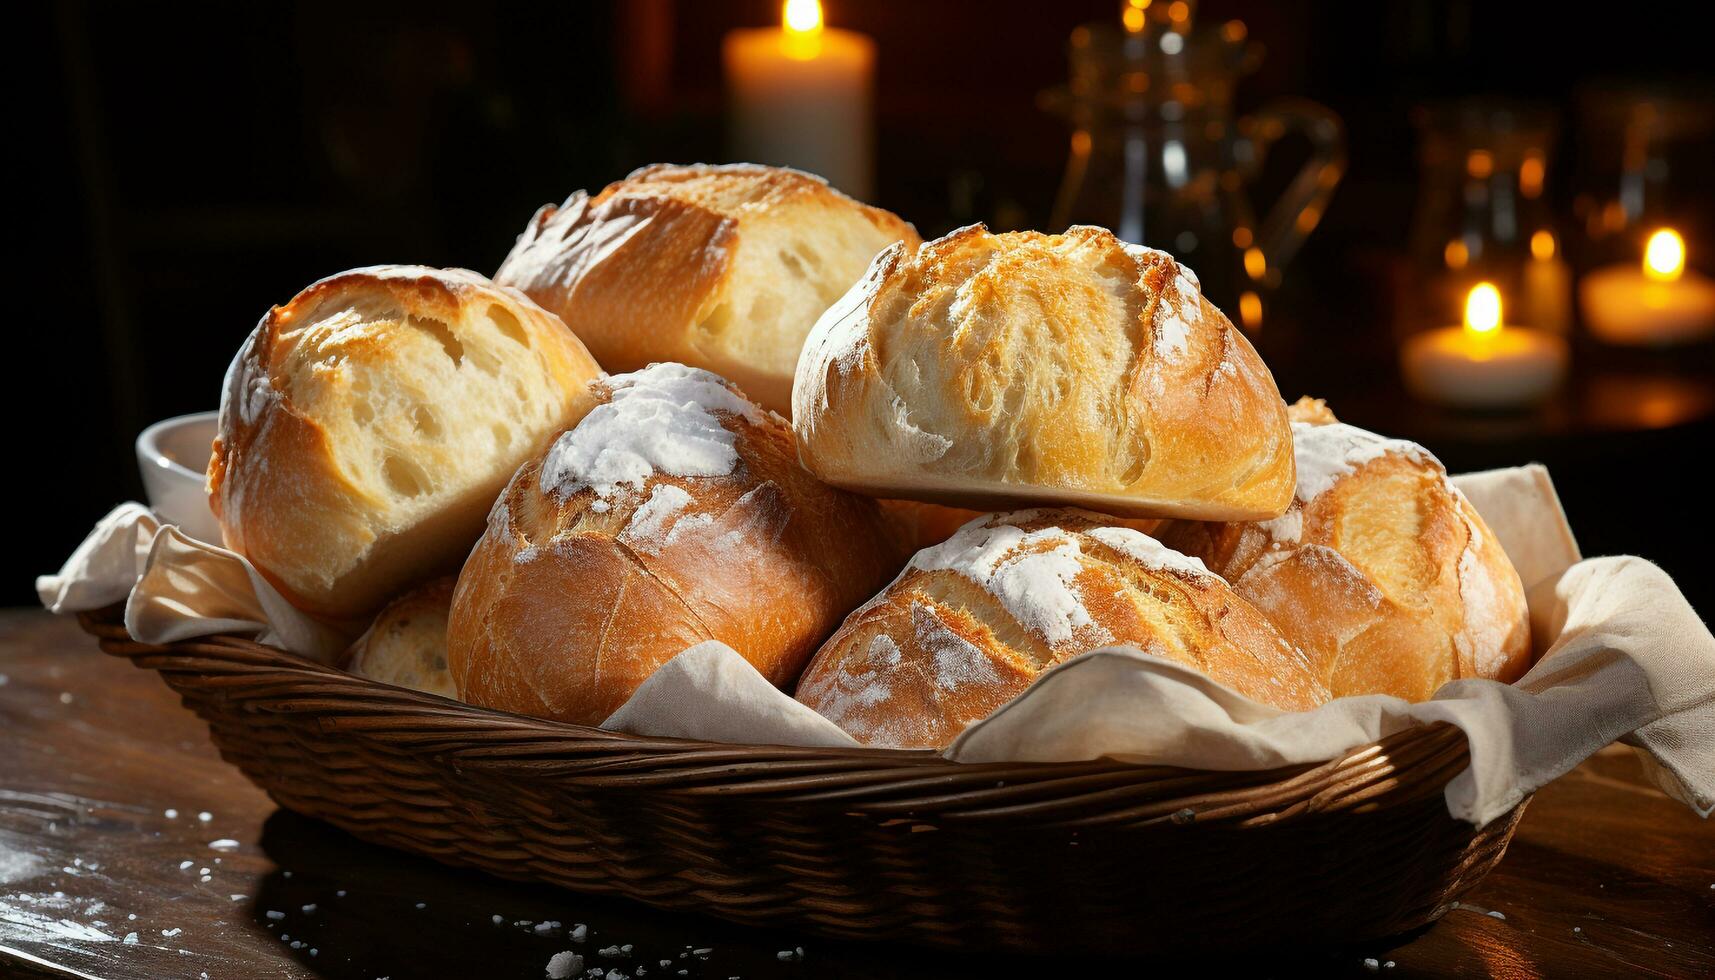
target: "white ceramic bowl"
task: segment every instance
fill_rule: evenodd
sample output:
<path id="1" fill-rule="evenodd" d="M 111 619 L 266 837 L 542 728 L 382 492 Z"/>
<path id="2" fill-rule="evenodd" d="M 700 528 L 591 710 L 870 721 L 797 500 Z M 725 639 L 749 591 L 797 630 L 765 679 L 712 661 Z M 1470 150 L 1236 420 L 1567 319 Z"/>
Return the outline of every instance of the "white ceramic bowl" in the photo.
<path id="1" fill-rule="evenodd" d="M 222 542 L 218 524 L 209 507 L 205 486 L 205 475 L 217 426 L 218 412 L 203 412 L 167 419 L 149 426 L 137 438 L 136 451 L 149 504 L 164 521 L 178 525 L 185 533 L 200 540 L 216 544 Z"/>

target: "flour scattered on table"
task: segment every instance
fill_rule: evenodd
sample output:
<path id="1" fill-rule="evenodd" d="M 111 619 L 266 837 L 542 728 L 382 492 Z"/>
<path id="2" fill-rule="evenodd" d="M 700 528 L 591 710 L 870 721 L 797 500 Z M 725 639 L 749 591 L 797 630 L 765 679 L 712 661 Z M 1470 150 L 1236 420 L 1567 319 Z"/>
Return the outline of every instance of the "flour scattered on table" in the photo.
<path id="1" fill-rule="evenodd" d="M 176 819 L 179 815 L 177 809 L 169 808 L 163 811 L 164 817 L 169 820 Z"/>
<path id="2" fill-rule="evenodd" d="M 130 945 L 137 945 L 139 942 L 139 937 L 137 932 L 131 932 L 126 934 L 123 940 L 123 944 Z"/>
<path id="3" fill-rule="evenodd" d="M 183 932 L 183 928 L 174 928 L 161 930 L 161 936 L 168 938 L 172 938 L 178 936 Z"/>
<path id="4" fill-rule="evenodd" d="M 777 960 L 784 962 L 794 962 L 803 960 L 804 956 L 804 951 L 802 947 L 797 947 L 794 949 L 778 951 L 776 954 Z"/>
<path id="5" fill-rule="evenodd" d="M 1507 917 L 1501 912 L 1492 910 L 1485 913 L 1486 915 L 1504 921 Z"/>
<path id="6" fill-rule="evenodd" d="M 575 952 L 569 950 L 554 954 L 547 963 L 546 974 L 551 980 L 567 980 L 584 969 L 584 958 Z"/>
<path id="7" fill-rule="evenodd" d="M 285 912 L 276 910 L 269 910 L 265 912 L 267 918 L 277 921 L 285 919 Z"/>
<path id="8" fill-rule="evenodd" d="M 63 692 L 59 695 L 59 699 L 62 704 L 71 704 L 74 700 L 73 695 L 69 692 Z"/>
<path id="9" fill-rule="evenodd" d="M 416 909 L 421 910 L 426 909 L 426 902 L 418 902 L 414 905 Z"/>
<path id="10" fill-rule="evenodd" d="M 198 813 L 197 818 L 200 822 L 207 823 L 212 821 L 213 817 L 212 813 L 208 811 L 202 811 Z"/>
<path id="11" fill-rule="evenodd" d="M 312 914 L 317 910 L 317 905 L 312 903 L 313 904 L 306 904 L 301 907 L 301 911 L 305 914 Z"/>
<path id="12" fill-rule="evenodd" d="M 207 847 L 219 851 L 226 851 L 235 849 L 240 846 L 240 842 L 236 840 L 223 838 L 209 842 Z"/>
<path id="13" fill-rule="evenodd" d="M 0 899 L 0 925 L 9 936 L 35 942 L 54 944 L 65 941 L 98 942 L 112 942 L 117 938 L 104 932 L 97 926 L 84 924 L 63 916 L 49 913 L 57 910 L 76 911 L 75 900 L 42 899 L 24 894 L 12 894 Z M 50 910 L 45 913 L 37 908 Z"/>
<path id="14" fill-rule="evenodd" d="M 588 932 L 587 924 L 579 923 L 574 925 L 573 929 L 570 931 L 569 936 L 573 941 L 582 942 L 586 940 Z"/>
<path id="15" fill-rule="evenodd" d="M 186 860 L 181 862 L 178 866 L 180 870 L 186 870 L 193 866 L 195 862 L 190 860 Z"/>

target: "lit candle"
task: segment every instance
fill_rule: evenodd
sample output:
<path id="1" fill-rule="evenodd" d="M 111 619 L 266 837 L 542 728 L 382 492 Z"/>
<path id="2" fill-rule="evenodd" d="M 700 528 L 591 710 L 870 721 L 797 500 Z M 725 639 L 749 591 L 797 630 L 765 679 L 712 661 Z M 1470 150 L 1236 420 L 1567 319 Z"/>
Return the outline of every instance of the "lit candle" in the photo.
<path id="1" fill-rule="evenodd" d="M 1715 334 L 1715 282 L 1686 267 L 1684 240 L 1672 229 L 1663 228 L 1649 237 L 1641 267 L 1617 265 L 1595 270 L 1580 282 L 1580 296 L 1585 319 L 1594 335 L 1605 342 L 1624 345 L 1669 345 L 1698 340 Z"/>
<path id="2" fill-rule="evenodd" d="M 1519 406 L 1538 401 L 1554 389 L 1564 373 L 1568 352 L 1563 338 L 1536 330 L 1503 325 L 1501 296 L 1495 285 L 1485 282 L 1474 287 L 1467 297 L 1463 326 L 1438 328 L 1409 338 L 1402 351 L 1402 369 L 1408 388 L 1419 398 L 1459 407 L 1496 408 Z"/>
<path id="3" fill-rule="evenodd" d="M 873 189 L 871 111 L 875 49 L 872 39 L 859 33 L 825 27 L 818 0 L 789 0 L 784 4 L 782 27 L 730 31 L 724 39 L 723 55 L 730 100 L 731 148 L 736 157 L 752 162 L 793 167 L 824 176 L 833 186 L 859 199 L 869 198 Z"/>

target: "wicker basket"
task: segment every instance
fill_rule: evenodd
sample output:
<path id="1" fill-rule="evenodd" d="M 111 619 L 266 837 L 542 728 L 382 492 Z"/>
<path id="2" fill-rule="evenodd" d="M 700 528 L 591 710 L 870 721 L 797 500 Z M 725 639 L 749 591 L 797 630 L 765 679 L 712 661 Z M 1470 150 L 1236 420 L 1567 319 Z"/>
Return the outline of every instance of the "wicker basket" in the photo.
<path id="1" fill-rule="evenodd" d="M 733 745 L 639 737 L 500 713 L 377 683 L 241 638 L 217 637 L 158 646 L 132 642 L 115 608 L 79 618 L 107 652 L 159 673 L 208 724 L 221 754 L 287 809 L 322 819 L 366 840 L 495 874 L 632 898 L 648 904 L 848 939 L 891 940 L 962 949 L 1182 955 L 1346 944 L 1404 932 L 1435 920 L 1501 858 L 1524 807 L 1478 830 L 1447 815 L 1442 787 L 1468 764 L 1464 734 L 1446 724 L 1407 730 L 1325 764 L 1259 772 L 1213 772 L 1101 761 L 1045 764 L 956 764 L 930 752 Z"/>

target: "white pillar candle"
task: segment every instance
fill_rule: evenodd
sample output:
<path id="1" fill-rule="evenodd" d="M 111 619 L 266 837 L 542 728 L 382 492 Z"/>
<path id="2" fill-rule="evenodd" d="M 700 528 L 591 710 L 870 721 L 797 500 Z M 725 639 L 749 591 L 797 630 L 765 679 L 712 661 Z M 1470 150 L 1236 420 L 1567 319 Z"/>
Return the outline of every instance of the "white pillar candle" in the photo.
<path id="1" fill-rule="evenodd" d="M 1580 298 L 1586 324 L 1597 338 L 1612 344 L 1665 346 L 1699 340 L 1715 334 L 1715 282 L 1684 266 L 1684 243 L 1676 232 L 1665 228 L 1651 235 L 1641 266 L 1613 265 L 1592 272 L 1580 282 Z"/>
<path id="2" fill-rule="evenodd" d="M 1409 390 L 1419 398 L 1459 408 L 1504 408 L 1531 404 L 1547 396 L 1559 383 L 1566 368 L 1567 346 L 1562 338 L 1540 331 L 1502 325 L 1499 293 L 1493 285 L 1484 282 L 1473 289 L 1466 303 L 1465 325 L 1440 328 L 1409 337 L 1401 353 L 1402 372 Z"/>
<path id="3" fill-rule="evenodd" d="M 875 45 L 864 34 L 822 26 L 820 6 L 812 0 L 792 0 L 784 5 L 783 27 L 735 30 L 725 35 L 723 57 L 729 97 L 731 151 L 736 158 L 751 162 L 793 167 L 823 176 L 836 188 L 859 199 L 868 199 L 873 193 L 873 149 L 872 112 Z"/>

